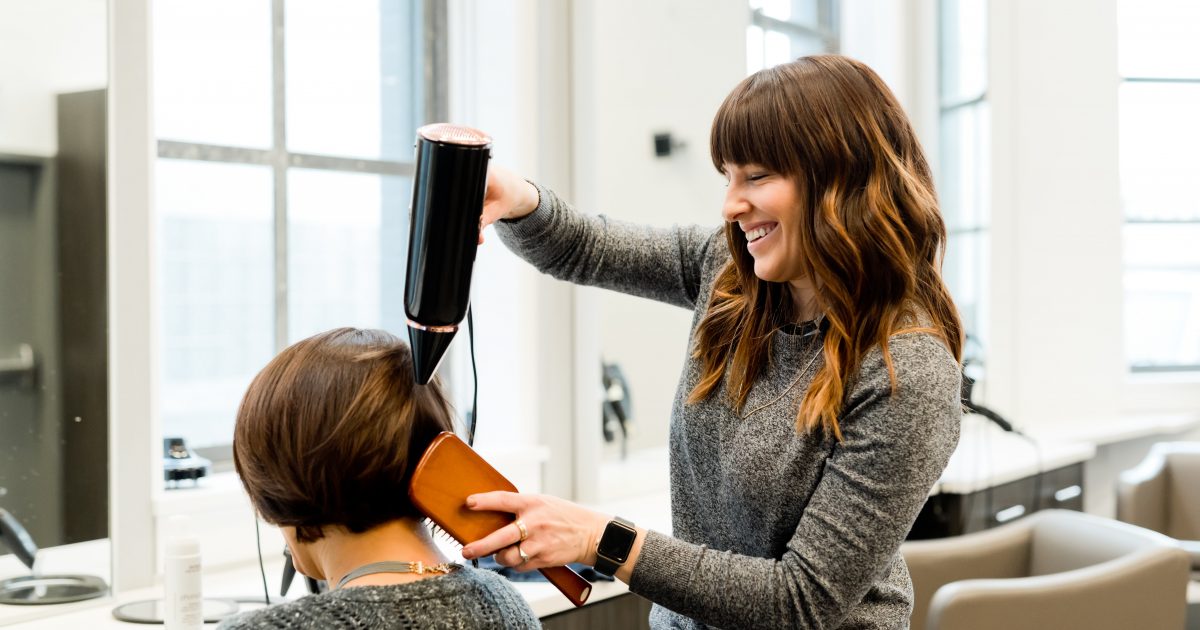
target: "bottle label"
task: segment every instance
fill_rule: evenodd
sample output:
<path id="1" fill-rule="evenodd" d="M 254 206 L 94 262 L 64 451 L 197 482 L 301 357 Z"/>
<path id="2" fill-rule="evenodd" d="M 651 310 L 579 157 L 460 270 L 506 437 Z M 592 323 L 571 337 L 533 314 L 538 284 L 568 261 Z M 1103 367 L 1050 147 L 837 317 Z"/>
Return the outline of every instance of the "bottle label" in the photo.
<path id="1" fill-rule="evenodd" d="M 165 592 L 164 623 L 166 630 L 200 630 L 203 626 L 203 604 L 201 588 L 201 566 L 198 558 L 168 558 L 165 564 Z"/>

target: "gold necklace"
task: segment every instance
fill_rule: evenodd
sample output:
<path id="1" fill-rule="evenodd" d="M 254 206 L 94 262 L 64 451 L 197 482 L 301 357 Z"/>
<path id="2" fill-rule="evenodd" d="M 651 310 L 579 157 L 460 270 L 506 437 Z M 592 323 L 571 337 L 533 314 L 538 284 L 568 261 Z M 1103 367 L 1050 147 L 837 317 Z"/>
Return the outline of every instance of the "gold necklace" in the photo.
<path id="1" fill-rule="evenodd" d="M 802 368 L 794 380 L 788 386 L 784 391 L 773 399 L 761 405 L 742 415 L 741 419 L 745 420 L 755 413 L 774 404 L 786 396 L 803 378 L 809 369 L 815 362 L 816 358 L 822 354 L 819 350 L 813 353 L 807 364 Z"/>
<path id="2" fill-rule="evenodd" d="M 346 574 L 339 582 L 335 590 L 343 588 L 349 581 L 368 575 L 382 573 L 413 573 L 417 574 L 434 573 L 441 573 L 446 574 L 458 569 L 462 566 L 455 563 L 442 563 L 431 565 L 426 565 L 422 561 L 408 562 L 385 561 L 372 563 L 355 569 Z"/>

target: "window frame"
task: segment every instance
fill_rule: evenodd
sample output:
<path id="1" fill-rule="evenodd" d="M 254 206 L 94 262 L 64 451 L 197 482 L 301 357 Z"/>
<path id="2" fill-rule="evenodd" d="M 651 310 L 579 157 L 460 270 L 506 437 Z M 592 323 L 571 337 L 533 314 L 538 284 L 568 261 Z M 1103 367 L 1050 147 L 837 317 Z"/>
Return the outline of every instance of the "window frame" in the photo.
<path id="1" fill-rule="evenodd" d="M 794 20 L 783 20 L 767 15 L 762 8 L 753 8 L 751 14 L 751 25 L 761 27 L 765 32 L 770 31 L 785 33 L 794 36 L 813 38 L 821 41 L 827 51 L 833 52 L 840 49 L 839 16 L 837 0 L 817 0 L 817 21 L 814 25 L 804 21 Z"/>
<path id="2" fill-rule="evenodd" d="M 936 91 L 938 140 L 939 148 L 935 174 L 938 184 L 951 174 L 947 165 L 945 146 L 947 138 L 943 131 L 945 122 L 951 117 L 964 112 L 973 112 L 988 117 L 980 121 L 979 129 L 990 126 L 990 95 L 991 83 L 987 68 L 988 60 L 984 60 L 985 71 L 982 89 L 976 94 L 950 98 L 945 95 L 945 84 L 948 78 L 947 30 L 951 25 L 947 23 L 947 5 L 958 0 L 937 0 L 935 8 L 936 56 Z M 991 245 L 991 222 L 990 199 L 980 194 L 988 191 L 991 174 L 991 155 L 987 147 L 977 146 L 976 180 L 982 188 L 972 191 L 981 206 L 974 209 L 974 221 L 958 225 L 947 224 L 947 253 L 955 245 L 973 237 L 978 238 L 973 255 L 979 262 L 990 262 L 988 255 Z M 986 346 L 984 340 L 991 338 L 989 334 L 968 328 L 976 325 L 983 330 L 988 327 L 987 311 L 989 302 L 990 267 L 981 267 L 976 282 L 978 286 L 978 300 L 975 306 L 975 317 L 969 322 L 964 320 L 964 332 L 972 335 L 964 349 L 964 366 L 981 390 L 986 387 Z M 984 17 L 983 38 L 990 38 L 987 21 L 989 17 L 989 0 L 982 0 Z M 942 215 L 946 216 L 945 197 L 942 198 Z M 962 215 L 961 209 L 953 208 L 955 215 Z M 989 47 L 985 40 L 984 49 L 990 57 Z M 983 356 L 972 356 L 977 351 Z"/>
<path id="3" fill-rule="evenodd" d="M 1141 379 L 1146 378 L 1153 379 L 1158 376 L 1170 377 L 1176 375 L 1190 378 L 1200 376 L 1200 363 L 1190 364 L 1134 364 L 1128 355 L 1128 340 L 1123 340 L 1125 353 L 1124 368 L 1130 376 Z M 1200 87 L 1200 75 L 1193 77 L 1173 77 L 1119 74 L 1118 93 L 1124 85 L 1135 84 L 1164 85 L 1179 84 L 1193 85 Z M 1122 227 L 1133 225 L 1189 225 L 1200 226 L 1200 215 L 1190 219 L 1151 219 L 1130 217 L 1128 213 L 1122 211 Z M 1122 254 L 1121 266 L 1122 276 L 1138 268 L 1130 266 L 1127 256 Z M 1187 267 L 1153 267 L 1160 271 L 1187 269 Z M 1123 286 L 1122 304 L 1128 304 L 1127 288 Z M 1118 125 L 1120 125 L 1120 116 L 1118 112 Z"/>
<path id="4" fill-rule="evenodd" d="M 182 495 L 166 495 L 162 481 L 162 429 L 159 414 L 159 318 L 156 300 L 157 259 L 153 180 L 158 153 L 153 111 L 153 0 L 109 0 L 109 66 L 110 88 L 108 92 L 108 230 L 109 412 L 110 422 L 108 447 L 112 593 L 119 594 L 156 585 L 163 520 L 174 513 L 202 513 L 213 509 L 233 520 L 213 530 L 201 529 L 207 562 L 216 564 L 245 561 L 255 555 L 255 538 L 242 533 L 246 528 L 253 532 L 253 513 L 242 490 L 231 487 L 204 488 Z M 272 526 L 262 530 L 264 549 L 281 542 Z M 446 103 L 444 86 L 435 93 L 440 103 Z M 425 65 L 426 76 L 436 71 L 437 65 Z M 437 64 L 445 64 L 447 57 L 441 54 Z M 440 51 L 446 38 L 435 43 Z M 445 32 L 445 21 L 437 29 Z"/>
<path id="5" fill-rule="evenodd" d="M 415 156 L 408 160 L 373 159 L 315 154 L 289 150 L 287 143 L 286 22 L 286 0 L 271 0 L 271 146 L 261 149 L 156 138 L 156 160 L 180 160 L 263 166 L 272 169 L 273 223 L 272 233 L 274 293 L 273 353 L 277 353 L 289 345 L 289 274 L 288 175 L 291 169 L 302 169 L 411 178 L 415 171 Z M 418 0 L 411 7 L 419 11 L 422 45 L 421 60 L 420 108 L 417 115 L 421 121 L 444 120 L 448 111 L 447 50 L 447 4 L 436 0 Z M 213 462 L 213 472 L 232 471 L 232 442 L 203 446 L 192 450 Z"/>
<path id="6" fill-rule="evenodd" d="M 765 41 L 767 33 L 779 33 L 788 36 L 790 40 L 801 38 L 819 41 L 825 53 L 836 53 L 840 51 L 841 45 L 839 0 L 816 0 L 817 17 L 815 23 L 797 19 L 780 19 L 766 14 L 763 8 L 752 6 L 757 3 L 751 0 L 750 5 L 751 17 L 747 33 L 752 28 L 758 28 L 762 31 L 764 44 L 757 61 L 761 62 L 761 67 L 766 67 Z M 755 61 L 748 58 L 747 63 Z"/>

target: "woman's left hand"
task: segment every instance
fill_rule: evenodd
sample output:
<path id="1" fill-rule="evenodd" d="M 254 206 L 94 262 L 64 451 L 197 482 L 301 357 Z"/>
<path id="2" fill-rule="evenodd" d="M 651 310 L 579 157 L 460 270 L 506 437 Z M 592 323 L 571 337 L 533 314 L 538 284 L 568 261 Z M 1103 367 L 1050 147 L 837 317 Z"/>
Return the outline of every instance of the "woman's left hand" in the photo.
<path id="1" fill-rule="evenodd" d="M 467 500 L 467 508 L 478 511 L 494 511 L 511 513 L 524 524 L 527 537 L 521 542 L 521 531 L 516 521 L 463 548 L 463 557 L 468 560 L 494 554 L 498 563 L 524 571 L 579 562 L 589 565 L 595 565 L 597 543 L 611 517 L 556 497 L 497 491 L 472 495 Z M 521 551 L 528 559 L 522 560 Z"/>

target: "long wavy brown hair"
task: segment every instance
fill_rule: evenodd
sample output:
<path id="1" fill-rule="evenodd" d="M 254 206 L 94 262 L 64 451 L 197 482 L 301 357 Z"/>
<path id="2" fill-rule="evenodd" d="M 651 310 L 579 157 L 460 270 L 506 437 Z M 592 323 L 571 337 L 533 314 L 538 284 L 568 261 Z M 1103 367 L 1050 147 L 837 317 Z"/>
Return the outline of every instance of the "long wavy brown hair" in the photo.
<path id="1" fill-rule="evenodd" d="M 817 305 L 828 323 L 822 349 L 824 360 L 798 409 L 797 431 L 828 430 L 840 441 L 839 417 L 848 383 L 870 348 L 880 345 L 894 391 L 897 382 L 888 344 L 890 336 L 920 330 L 940 337 L 957 360 L 961 360 L 962 328 L 959 316 L 940 274 L 946 237 L 930 170 L 915 134 L 899 103 L 884 83 L 866 64 L 841 56 L 820 54 L 766 69 L 747 77 L 728 95 L 715 116 L 711 134 L 711 157 L 718 171 L 724 172 L 724 164 L 757 165 L 790 178 L 797 185 L 801 205 L 798 237 L 804 256 L 801 265 L 814 288 Z M 697 330 L 694 357 L 702 363 L 702 377 L 688 398 L 693 403 L 712 395 L 724 378 L 731 403 L 740 411 L 768 359 L 772 332 L 796 318 L 788 284 L 757 279 L 744 233 L 732 222 L 725 229 L 731 259 L 718 274 L 709 307 Z"/>

